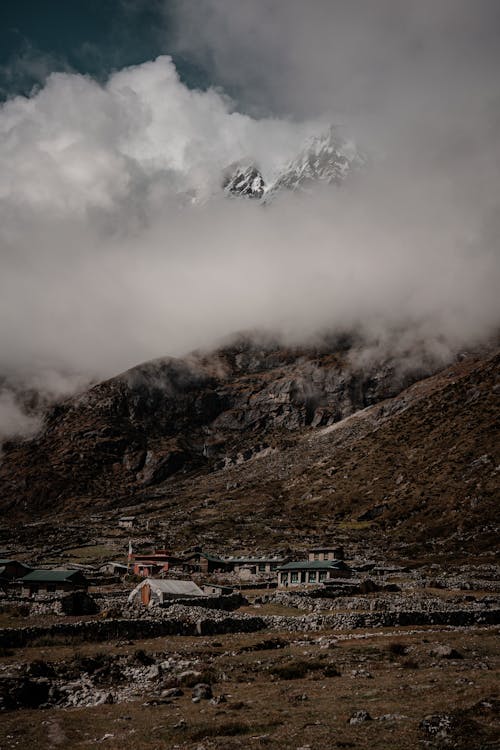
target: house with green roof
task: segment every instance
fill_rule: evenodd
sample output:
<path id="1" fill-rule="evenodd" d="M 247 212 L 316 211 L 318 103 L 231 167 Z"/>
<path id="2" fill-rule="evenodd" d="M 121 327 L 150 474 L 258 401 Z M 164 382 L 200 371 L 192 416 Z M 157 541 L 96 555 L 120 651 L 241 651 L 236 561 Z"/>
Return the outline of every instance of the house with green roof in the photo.
<path id="1" fill-rule="evenodd" d="M 88 586 L 88 582 L 80 570 L 50 570 L 38 569 L 31 571 L 20 579 L 22 595 L 31 597 L 41 593 L 60 593 L 79 590 L 87 591 Z"/>
<path id="2" fill-rule="evenodd" d="M 341 560 L 330 560 L 311 560 L 292 562 L 283 565 L 278 568 L 278 587 L 284 589 L 291 587 L 316 586 L 320 584 L 327 584 L 329 581 L 340 578 L 349 578 L 352 574 L 351 568 Z"/>

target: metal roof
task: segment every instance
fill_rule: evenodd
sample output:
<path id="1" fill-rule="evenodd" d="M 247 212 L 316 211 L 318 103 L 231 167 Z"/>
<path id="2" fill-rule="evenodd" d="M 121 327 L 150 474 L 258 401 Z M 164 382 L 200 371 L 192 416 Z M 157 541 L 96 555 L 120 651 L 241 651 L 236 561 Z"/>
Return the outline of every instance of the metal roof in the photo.
<path id="1" fill-rule="evenodd" d="M 74 577 L 81 577 L 81 572 L 77 570 L 42 570 L 34 570 L 21 578 L 22 582 L 59 582 L 71 580 Z"/>
<path id="2" fill-rule="evenodd" d="M 193 581 L 189 581 L 173 579 L 162 579 L 146 578 L 134 591 L 133 593 L 148 583 L 153 591 L 175 595 L 192 596 L 207 596 Z"/>
<path id="3" fill-rule="evenodd" d="M 222 560 L 226 562 L 245 564 L 260 564 L 267 563 L 284 561 L 285 558 L 269 557 L 260 557 L 262 558 L 254 557 L 229 557 Z"/>
<path id="4" fill-rule="evenodd" d="M 321 561 L 308 561 L 290 562 L 278 568 L 279 571 L 288 570 L 314 570 L 337 569 L 348 569 L 347 565 L 341 561 L 337 560 L 325 560 Z"/>

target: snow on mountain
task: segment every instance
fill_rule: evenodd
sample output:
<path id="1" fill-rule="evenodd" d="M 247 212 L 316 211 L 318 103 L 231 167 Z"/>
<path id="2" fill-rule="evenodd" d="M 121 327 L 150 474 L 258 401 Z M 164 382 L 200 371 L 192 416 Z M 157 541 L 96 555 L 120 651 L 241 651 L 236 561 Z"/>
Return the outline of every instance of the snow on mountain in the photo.
<path id="1" fill-rule="evenodd" d="M 290 161 L 275 181 L 266 192 L 266 202 L 283 189 L 294 190 L 306 189 L 308 185 L 318 181 L 339 185 L 348 177 L 351 172 L 364 166 L 366 159 L 354 146 L 341 138 L 332 125 L 326 132 L 309 140 L 296 158 Z"/>
<path id="2" fill-rule="evenodd" d="M 249 163 L 240 163 L 231 165 L 226 172 L 223 184 L 224 190 L 226 194 L 246 197 L 256 199 L 261 199 L 265 191 L 265 182 L 260 170 L 251 162 Z"/>
<path id="3" fill-rule="evenodd" d="M 310 138 L 296 157 L 289 162 L 271 183 L 266 184 L 260 171 L 253 162 L 242 162 L 232 165 L 226 170 L 223 185 L 226 194 L 248 197 L 268 202 L 274 198 L 281 190 L 305 190 L 315 182 L 324 182 L 328 184 L 340 185 L 354 171 L 363 167 L 366 163 L 366 158 L 353 144 L 341 138 L 333 125 L 321 135 Z"/>

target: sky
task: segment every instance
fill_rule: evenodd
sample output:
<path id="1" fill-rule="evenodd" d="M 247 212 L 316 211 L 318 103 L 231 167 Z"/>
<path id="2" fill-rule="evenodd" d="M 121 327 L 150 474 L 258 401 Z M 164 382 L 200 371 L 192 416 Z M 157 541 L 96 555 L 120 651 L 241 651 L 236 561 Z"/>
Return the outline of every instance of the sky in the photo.
<path id="1" fill-rule="evenodd" d="M 88 381 L 111 376 L 146 359 L 214 346 L 221 338 L 239 330 L 266 328 L 291 340 L 310 341 L 321 332 L 355 330 L 364 336 L 369 356 L 430 357 L 442 361 L 496 333 L 499 323 L 500 10 L 497 0 L 308 0 L 256 0 L 248 4 L 227 0 L 4 0 L 0 8 L 0 381 L 11 384 L 0 389 L 0 436 L 36 429 L 13 395 L 12 384 L 30 386 L 52 395 L 71 393 Z M 235 160 L 252 160 L 271 181 L 311 136 L 322 132 L 332 123 L 368 157 L 365 170 L 340 188 L 320 186 L 305 193 L 280 195 L 270 206 L 226 198 L 221 189 L 221 175 Z"/>

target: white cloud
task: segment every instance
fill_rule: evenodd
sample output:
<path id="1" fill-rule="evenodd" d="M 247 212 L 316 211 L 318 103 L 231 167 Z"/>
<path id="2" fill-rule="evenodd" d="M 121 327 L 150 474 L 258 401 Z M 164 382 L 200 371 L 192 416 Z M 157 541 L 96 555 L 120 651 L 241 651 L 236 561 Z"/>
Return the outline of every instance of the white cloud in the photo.
<path id="1" fill-rule="evenodd" d="M 253 156 L 269 176 L 299 149 L 306 135 L 320 127 L 318 122 L 295 122 L 278 118 L 256 119 L 241 113 L 219 91 L 190 91 L 181 83 L 169 57 L 115 73 L 104 87 L 79 75 L 54 74 L 34 97 L 10 100 L 0 110 L 0 292 L 0 372 L 33 376 L 40 371 L 106 377 L 147 358 L 184 352 L 239 329 L 259 326 L 276 328 L 295 338 L 311 336 L 319 330 L 360 327 L 374 339 L 394 340 L 399 330 L 402 350 L 423 339 L 431 350 L 448 351 L 491 333 L 498 324 L 498 234 L 495 156 L 499 153 L 486 118 L 457 121 L 445 138 L 417 141 L 414 148 L 394 130 L 395 153 L 341 190 L 322 188 L 306 196 L 283 195 L 269 207 L 224 198 L 218 189 L 222 168 L 240 157 Z M 191 204 L 192 194 L 211 200 Z"/>

